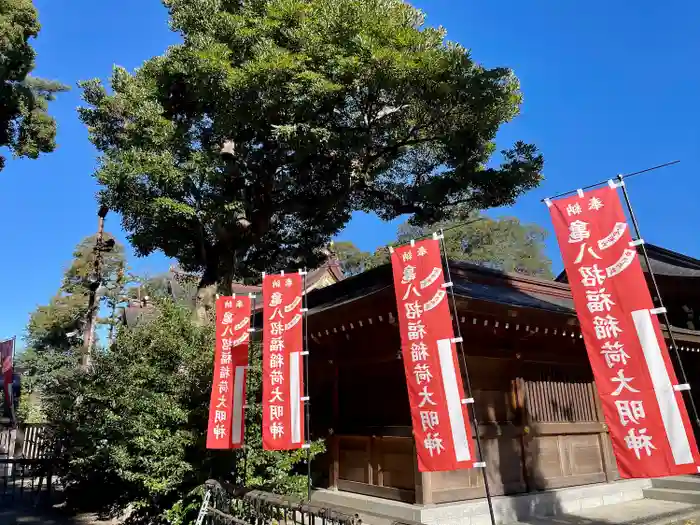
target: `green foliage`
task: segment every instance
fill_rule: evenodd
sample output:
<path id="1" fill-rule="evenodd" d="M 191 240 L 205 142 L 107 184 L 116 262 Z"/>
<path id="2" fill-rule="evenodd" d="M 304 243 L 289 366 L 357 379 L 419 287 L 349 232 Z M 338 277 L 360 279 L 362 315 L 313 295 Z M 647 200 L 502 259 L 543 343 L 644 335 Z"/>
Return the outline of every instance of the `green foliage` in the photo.
<path id="1" fill-rule="evenodd" d="M 355 275 L 389 262 L 389 256 L 387 250 L 380 248 L 376 250 L 372 253 L 359 250 L 351 241 L 338 241 L 333 243 L 332 250 L 339 262 L 344 275 L 349 276 Z"/>
<path id="2" fill-rule="evenodd" d="M 46 420 L 39 401 L 35 396 L 29 395 L 23 395 L 20 399 L 17 415 L 19 421 L 24 424 L 30 424 L 45 423 Z"/>
<path id="3" fill-rule="evenodd" d="M 55 381 L 78 364 L 83 333 L 89 302 L 89 286 L 98 278 L 108 293 L 120 279 L 125 266 L 123 245 L 116 243 L 111 251 L 102 253 L 101 271 L 99 277 L 94 274 L 96 236 L 91 236 L 82 240 L 73 252 L 73 260 L 65 272 L 60 288 L 47 305 L 41 305 L 31 314 L 25 335 L 26 349 L 18 358 L 18 365 L 27 372 L 23 381 L 23 392 L 27 395 L 31 393 L 39 393 L 45 385 Z M 102 295 L 99 302 L 104 303 L 110 299 L 109 295 Z M 104 241 L 114 238 L 108 233 L 104 233 Z"/>
<path id="4" fill-rule="evenodd" d="M 238 472 L 243 472 L 246 467 L 244 479 L 240 480 L 247 486 L 281 494 L 298 495 L 305 495 L 307 486 L 306 470 L 299 470 L 301 464 L 306 462 L 307 450 L 298 450 L 289 452 L 279 451 L 273 451 L 267 452 L 262 450 L 262 345 L 254 342 L 250 349 L 250 361 L 251 369 L 248 374 L 247 383 L 247 395 L 249 407 L 246 411 L 246 418 L 245 441 L 248 447 L 247 460 L 244 460 L 242 454 L 238 459 Z M 310 454 L 312 458 L 325 451 L 325 443 L 321 440 L 312 443 Z"/>
<path id="5" fill-rule="evenodd" d="M 150 60 L 132 74 L 117 66 L 113 72 L 109 92 L 97 79 L 81 83 L 86 105 L 78 110 L 93 143 L 102 152 L 97 177 L 102 202 L 121 214 L 129 239 L 141 256 L 159 250 L 178 261 L 184 270 L 202 272 L 202 285 L 257 278 L 261 272 L 301 266 L 316 267 L 325 256 L 321 248 L 346 224 L 354 210 L 374 211 L 384 220 L 407 214 L 416 225 L 440 221 L 457 205 L 473 209 L 510 204 L 517 196 L 540 183 L 543 160 L 534 146 L 519 142 L 504 153 L 500 168 L 490 162 L 499 126 L 517 116 L 521 100 L 518 81 L 508 68 L 487 69 L 473 61 L 467 49 L 445 39 L 445 30 L 425 26 L 423 13 L 401 0 L 257 0 L 249 2 L 213 2 L 198 0 L 167 0 L 172 28 L 183 36 L 183 43 Z M 232 142 L 235 153 L 226 159 L 219 153 L 228 140 Z"/>
<path id="6" fill-rule="evenodd" d="M 35 65 L 35 52 L 29 41 L 38 35 L 40 28 L 37 12 L 31 0 L 3 0 L 0 5 L 0 147 L 8 147 L 14 156 L 36 159 L 42 153 L 52 152 L 55 148 L 56 125 L 54 119 L 47 114 L 48 103 L 54 99 L 56 93 L 66 91 L 68 87 L 59 83 L 29 76 Z M 4 166 L 5 158 L 0 155 L 0 172 Z"/>
<path id="7" fill-rule="evenodd" d="M 449 259 L 456 261 L 464 261 L 502 271 L 534 276 L 548 279 L 552 278 L 551 263 L 545 252 L 545 240 L 548 233 L 542 228 L 533 224 L 523 224 L 515 218 L 490 219 L 482 215 L 473 215 L 465 220 L 459 219 L 437 223 L 427 227 L 417 227 L 406 223 L 399 225 L 396 244 L 404 244 L 413 239 L 422 238 L 440 229 L 444 229 L 446 251 Z M 389 251 L 383 247 L 371 253 L 359 251 L 352 242 L 342 241 L 334 244 L 334 251 L 347 275 L 352 275 L 389 262 Z"/>
<path id="8" fill-rule="evenodd" d="M 240 451 L 206 451 L 205 446 L 212 378 L 214 327 L 193 325 L 189 310 L 170 301 L 158 302 L 158 314 L 151 323 L 140 325 L 133 329 L 121 329 L 112 345 L 95 356 L 92 368 L 86 372 L 75 368 L 47 388 L 45 412 L 63 448 L 57 459 L 57 472 L 67 485 L 68 505 L 84 507 L 87 502 L 96 510 L 118 512 L 128 507 L 135 509 L 132 519 L 146 523 L 188 523 L 201 501 L 201 493 L 196 490 L 205 480 L 212 477 L 237 482 L 243 481 L 243 463 L 247 464 L 247 486 L 285 493 L 299 493 L 305 486 L 305 475 L 294 475 L 294 470 L 307 453 L 262 452 L 261 447 L 260 377 L 261 373 L 259 345 L 255 345 L 249 383 L 249 403 L 255 404 L 246 414 L 246 437 L 249 448 L 247 463 Z M 323 444 L 314 444 L 313 454 L 322 449 Z"/>

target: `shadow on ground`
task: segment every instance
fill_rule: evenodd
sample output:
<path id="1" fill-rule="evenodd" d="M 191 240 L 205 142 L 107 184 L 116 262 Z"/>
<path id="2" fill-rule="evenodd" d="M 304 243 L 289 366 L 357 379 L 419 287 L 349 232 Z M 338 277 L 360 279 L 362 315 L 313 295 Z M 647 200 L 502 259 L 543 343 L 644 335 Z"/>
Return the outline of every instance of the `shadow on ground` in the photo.
<path id="1" fill-rule="evenodd" d="M 54 509 L 24 508 L 18 508 L 16 509 L 0 509 L 0 525 L 12 525 L 16 524 L 27 525 L 110 525 L 116 522 L 99 520 L 95 515 L 89 514 L 70 515 L 59 510 Z"/>
<path id="2" fill-rule="evenodd" d="M 544 518 L 534 518 L 526 519 L 518 523 L 533 525 L 660 525 L 683 525 L 690 520 L 695 520 L 700 524 L 700 507 L 684 504 L 650 500 L 640 500 L 624 503 L 616 504 L 580 512 L 576 514 L 565 514 Z"/>

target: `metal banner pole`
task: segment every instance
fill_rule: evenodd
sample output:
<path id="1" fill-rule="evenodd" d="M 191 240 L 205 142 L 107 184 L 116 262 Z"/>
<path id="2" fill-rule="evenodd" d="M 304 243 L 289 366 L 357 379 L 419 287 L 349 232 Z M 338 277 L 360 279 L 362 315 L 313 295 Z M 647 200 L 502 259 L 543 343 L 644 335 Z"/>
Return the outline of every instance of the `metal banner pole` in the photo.
<path id="1" fill-rule="evenodd" d="M 311 432 L 310 425 L 311 421 L 310 414 L 310 399 L 309 376 L 309 357 L 308 334 L 308 309 L 307 286 L 307 277 L 308 271 L 305 269 L 298 272 L 303 276 L 303 288 L 302 292 L 303 298 L 302 308 L 303 318 L 303 347 L 302 356 L 304 356 L 304 397 L 303 397 L 305 412 L 305 426 L 306 442 L 304 446 L 307 452 L 306 458 L 307 468 L 307 499 L 310 503 L 312 488 L 311 463 Z"/>
<path id="2" fill-rule="evenodd" d="M 257 297 L 255 293 L 250 293 L 249 296 L 251 300 L 251 305 L 249 329 L 249 350 L 248 357 L 249 355 L 248 367 L 245 376 L 246 408 L 252 406 L 247 401 L 249 393 L 248 386 L 248 377 L 251 369 L 250 360 L 251 350 L 253 342 L 253 335 L 255 331 L 253 324 L 256 308 L 256 301 Z M 248 473 L 247 467 L 248 465 L 248 446 L 245 437 L 245 430 L 244 430 L 242 451 L 243 449 L 243 472 L 242 483 L 244 487 L 247 487 Z M 247 425 L 244 425 L 244 429 L 247 429 Z"/>
<path id="3" fill-rule="evenodd" d="M 448 285 L 453 319 L 453 326 L 455 330 L 458 343 L 460 350 L 459 355 L 464 372 L 466 389 L 468 397 L 471 402 L 472 425 L 474 429 L 476 445 L 479 458 L 482 464 L 481 467 L 483 478 L 485 493 L 492 525 L 496 525 L 496 521 L 494 512 L 492 498 L 487 473 L 485 460 L 480 436 L 479 427 L 470 379 L 468 371 L 463 339 L 461 332 L 454 291 L 454 285 L 451 278 L 451 273 L 444 238 L 444 230 L 440 229 L 436 236 L 440 241 L 441 250 L 444 262 L 445 270 L 446 284 Z"/>
<path id="4" fill-rule="evenodd" d="M 639 225 L 633 210 L 631 202 L 624 180 L 625 175 L 617 175 L 618 182 L 617 186 L 621 187 L 624 198 L 637 239 L 641 241 L 640 246 L 643 258 L 646 264 L 658 305 L 661 309 L 661 315 L 666 326 L 673 351 L 676 359 L 683 384 L 688 385 L 687 375 L 683 365 L 675 338 L 654 272 L 646 248 L 643 238 L 641 235 Z M 700 419 L 696 405 L 691 393 L 688 397 L 696 426 L 700 431 Z"/>
<path id="5" fill-rule="evenodd" d="M 594 188 L 608 183 L 609 178 L 605 180 L 576 189 L 563 192 L 541 200 L 541 202 L 545 202 L 573 194 L 580 190 L 585 190 Z M 658 165 L 638 171 L 622 175 L 622 177 L 628 178 L 650 172 L 680 163 L 680 160 L 675 160 L 673 161 Z"/>

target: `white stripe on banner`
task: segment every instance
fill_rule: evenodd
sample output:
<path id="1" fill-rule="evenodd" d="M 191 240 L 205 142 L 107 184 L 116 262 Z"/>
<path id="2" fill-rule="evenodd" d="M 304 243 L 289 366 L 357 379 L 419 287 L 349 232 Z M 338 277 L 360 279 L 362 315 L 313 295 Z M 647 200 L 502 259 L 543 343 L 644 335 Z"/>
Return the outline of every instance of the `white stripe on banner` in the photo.
<path id="1" fill-rule="evenodd" d="M 650 375 L 655 394 L 661 413 L 664 426 L 676 465 L 681 465 L 694 463 L 689 441 L 682 419 L 679 405 L 663 357 L 656 335 L 649 310 L 632 311 L 632 317 Z"/>
<path id="2" fill-rule="evenodd" d="M 245 366 L 237 366 L 235 369 L 233 389 L 232 425 L 232 444 L 240 444 L 242 440 L 243 412 L 245 379 Z"/>
<path id="3" fill-rule="evenodd" d="M 455 452 L 455 457 L 458 462 L 471 460 L 468 439 L 466 431 L 461 399 L 454 362 L 452 343 L 450 339 L 437 340 L 438 353 L 442 377 Z"/>
<path id="4" fill-rule="evenodd" d="M 290 421 L 292 434 L 291 443 L 299 443 L 302 441 L 301 430 L 300 399 L 301 395 L 300 372 L 301 357 L 300 352 L 291 352 L 289 356 L 290 362 Z"/>

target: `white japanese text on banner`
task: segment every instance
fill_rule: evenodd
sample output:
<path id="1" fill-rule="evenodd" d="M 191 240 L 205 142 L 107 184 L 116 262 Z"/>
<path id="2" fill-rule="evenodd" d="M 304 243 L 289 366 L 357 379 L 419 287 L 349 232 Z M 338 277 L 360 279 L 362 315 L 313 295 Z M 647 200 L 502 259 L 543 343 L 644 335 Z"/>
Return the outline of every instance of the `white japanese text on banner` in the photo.
<path id="1" fill-rule="evenodd" d="M 462 402 L 465 398 L 462 377 L 456 356 L 454 336 L 443 272 L 439 240 L 429 239 L 396 248 L 391 256 L 401 338 L 403 360 L 408 388 L 409 400 L 418 459 L 418 467 L 421 472 L 454 470 L 472 467 L 474 462 L 467 405 Z"/>
<path id="2" fill-rule="evenodd" d="M 624 478 L 645 478 L 698 472 L 698 451 L 682 395 L 676 388 L 678 383 L 642 269 L 616 189 L 608 186 L 551 202 L 550 209 L 587 351 L 602 404 L 620 474 Z"/>

